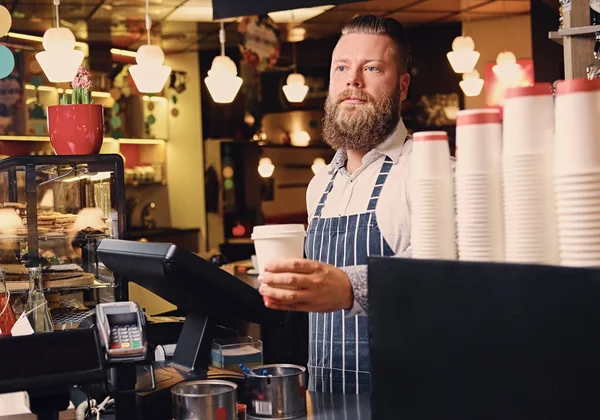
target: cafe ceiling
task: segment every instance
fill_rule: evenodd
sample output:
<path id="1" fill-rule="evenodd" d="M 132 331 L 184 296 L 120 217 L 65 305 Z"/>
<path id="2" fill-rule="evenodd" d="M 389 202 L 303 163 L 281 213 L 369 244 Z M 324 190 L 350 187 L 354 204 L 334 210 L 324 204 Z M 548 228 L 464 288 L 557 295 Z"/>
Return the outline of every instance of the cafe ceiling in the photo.
<path id="1" fill-rule="evenodd" d="M 291 22 L 292 16 L 280 16 L 276 20 L 283 33 L 291 27 L 301 26 L 307 29 L 307 38 L 321 38 L 338 34 L 342 25 L 358 14 L 368 13 L 396 19 L 408 26 L 499 18 L 530 13 L 530 0 L 370 0 L 332 7 L 320 14 L 305 21 L 301 13 L 295 13 Z M 61 0 L 60 9 L 61 24 L 70 28 L 79 40 L 98 45 L 104 44 L 123 49 L 136 50 L 141 43 L 147 42 L 144 24 L 145 0 Z M 153 21 L 152 42 L 160 42 L 166 53 L 217 48 L 219 23 L 212 22 L 212 0 L 150 0 L 150 14 Z M 53 0 L 0 0 L 13 14 L 12 32 L 40 35 L 55 22 Z M 236 20 L 226 22 L 228 44 L 234 44 L 238 40 Z"/>

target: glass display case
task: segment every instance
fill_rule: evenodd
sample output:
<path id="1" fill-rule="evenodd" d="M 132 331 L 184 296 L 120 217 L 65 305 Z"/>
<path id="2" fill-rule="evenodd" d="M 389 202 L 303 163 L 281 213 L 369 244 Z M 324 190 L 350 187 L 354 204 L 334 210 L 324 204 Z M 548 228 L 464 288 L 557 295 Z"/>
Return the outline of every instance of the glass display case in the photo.
<path id="1" fill-rule="evenodd" d="M 43 288 L 50 306 L 54 329 L 75 328 L 87 316 L 91 314 L 94 306 L 98 302 L 127 300 L 127 285 L 117 276 L 112 274 L 97 258 L 96 249 L 103 238 L 124 239 L 126 231 L 124 177 L 124 164 L 120 155 L 91 155 L 87 156 L 26 156 L 9 158 L 0 161 L 0 265 L 5 269 L 7 289 L 11 292 L 11 303 L 17 315 L 22 312 L 29 285 L 29 267 L 42 267 Z"/>

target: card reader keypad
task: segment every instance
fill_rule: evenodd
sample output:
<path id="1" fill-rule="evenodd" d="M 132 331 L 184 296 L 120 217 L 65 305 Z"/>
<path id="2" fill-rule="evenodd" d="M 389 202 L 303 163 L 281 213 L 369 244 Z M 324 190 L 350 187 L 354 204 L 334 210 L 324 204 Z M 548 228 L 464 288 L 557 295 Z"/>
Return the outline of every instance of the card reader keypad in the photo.
<path id="1" fill-rule="evenodd" d="M 142 346 L 142 340 L 140 332 L 136 324 L 130 325 L 124 325 L 112 326 L 111 330 L 110 345 L 110 349 L 117 349 L 138 348 Z"/>

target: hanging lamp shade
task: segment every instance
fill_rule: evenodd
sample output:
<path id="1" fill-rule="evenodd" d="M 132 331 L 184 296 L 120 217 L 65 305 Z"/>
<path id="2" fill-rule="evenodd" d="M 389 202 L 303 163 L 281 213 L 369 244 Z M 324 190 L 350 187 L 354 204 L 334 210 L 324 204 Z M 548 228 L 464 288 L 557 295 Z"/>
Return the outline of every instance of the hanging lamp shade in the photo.
<path id="1" fill-rule="evenodd" d="M 493 68 L 493 72 L 502 83 L 510 87 L 515 87 L 519 85 L 522 77 L 522 71 L 521 67 L 517 62 L 515 54 L 509 50 L 498 54 L 496 61 L 498 63 Z"/>
<path id="2" fill-rule="evenodd" d="M 294 103 L 298 103 L 302 102 L 305 98 L 308 92 L 309 88 L 305 83 L 305 79 L 303 75 L 295 73 L 291 73 L 287 78 L 286 83 L 282 88 L 286 97 L 289 102 Z"/>
<path id="3" fill-rule="evenodd" d="M 74 49 L 75 45 L 75 38 L 72 32 L 68 28 L 60 27 L 48 29 L 44 34 L 42 43 L 45 51 L 37 53 L 35 57 L 49 81 L 54 83 L 71 82 L 74 78 L 84 58 L 84 53 Z"/>
<path id="4" fill-rule="evenodd" d="M 208 76 L 204 79 L 211 96 L 216 103 L 231 103 L 235 98 L 242 84 L 242 78 L 237 75 L 237 69 L 235 63 L 227 56 L 221 55 L 214 58 L 211 68 L 208 72 Z"/>
<path id="5" fill-rule="evenodd" d="M 162 49 L 156 45 L 142 45 L 137 49 L 136 60 L 137 64 L 130 66 L 129 71 L 139 92 L 144 93 L 158 93 L 162 91 L 168 78 L 171 73 L 171 68 L 163 64 L 165 58 Z"/>
<path id="6" fill-rule="evenodd" d="M 271 159 L 267 158 L 261 158 L 259 162 L 258 169 L 259 175 L 264 178 L 268 178 L 272 176 L 274 171 L 275 167 L 272 163 Z"/>
<path id="7" fill-rule="evenodd" d="M 484 80 L 480 78 L 480 73 L 476 70 L 471 71 L 471 72 L 463 74 L 463 80 L 459 82 L 459 84 L 464 94 L 469 97 L 478 96 L 481 92 L 484 84 Z"/>
<path id="8" fill-rule="evenodd" d="M 452 46 L 453 51 L 447 53 L 447 57 L 453 69 L 457 73 L 468 73 L 474 69 L 480 56 L 480 53 L 474 50 L 475 46 L 473 39 L 468 36 L 459 36 L 454 39 Z"/>

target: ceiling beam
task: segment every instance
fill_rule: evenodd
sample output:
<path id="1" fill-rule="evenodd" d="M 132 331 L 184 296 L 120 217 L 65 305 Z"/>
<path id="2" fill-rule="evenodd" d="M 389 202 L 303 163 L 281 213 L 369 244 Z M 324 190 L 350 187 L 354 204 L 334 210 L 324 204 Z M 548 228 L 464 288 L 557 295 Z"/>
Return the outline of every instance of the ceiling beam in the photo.
<path id="1" fill-rule="evenodd" d="M 431 21 L 432 23 L 444 21 L 451 18 L 462 14 L 466 12 L 472 11 L 476 9 L 495 2 L 497 0 L 487 0 L 485 1 L 472 6 L 467 7 L 457 12 L 452 12 L 447 15 L 437 19 L 435 19 Z M 503 12 L 500 16 L 505 15 Z"/>
<path id="2" fill-rule="evenodd" d="M 416 0 L 404 6 L 385 12 L 380 16 L 384 17 L 388 17 L 396 13 L 402 12 L 403 11 L 407 9 L 418 5 L 423 3 L 428 0 Z"/>

